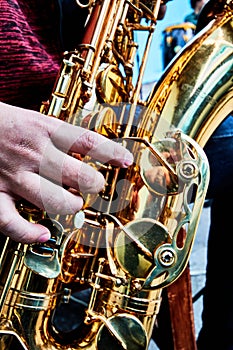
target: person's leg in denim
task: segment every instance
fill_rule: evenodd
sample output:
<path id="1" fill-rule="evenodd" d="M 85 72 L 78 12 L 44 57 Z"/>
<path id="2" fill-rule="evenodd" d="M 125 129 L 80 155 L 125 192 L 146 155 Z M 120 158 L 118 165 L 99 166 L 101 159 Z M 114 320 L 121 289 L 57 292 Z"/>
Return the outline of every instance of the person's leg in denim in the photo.
<path id="1" fill-rule="evenodd" d="M 203 301 L 203 312 L 202 316 L 203 324 L 197 342 L 198 346 L 198 350 L 204 350 L 213 349 L 212 344 L 214 344 L 214 349 L 223 350 L 233 350 L 233 116 L 229 116 L 216 131 L 205 146 L 205 151 L 209 161 L 210 167 L 210 182 L 207 197 L 212 199 L 211 210 L 211 222 L 208 241 L 208 249 L 206 279 Z"/>

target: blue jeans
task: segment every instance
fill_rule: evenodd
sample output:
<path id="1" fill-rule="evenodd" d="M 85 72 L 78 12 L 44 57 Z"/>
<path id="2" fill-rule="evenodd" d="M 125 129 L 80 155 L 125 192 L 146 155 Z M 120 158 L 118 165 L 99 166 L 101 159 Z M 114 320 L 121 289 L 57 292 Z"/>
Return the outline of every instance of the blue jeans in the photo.
<path id="1" fill-rule="evenodd" d="M 220 125 L 207 143 L 204 149 L 208 159 L 210 166 L 210 182 L 207 195 L 208 198 L 215 198 L 216 196 L 227 195 L 229 191 L 233 188 L 233 115 L 230 116 Z"/>
<path id="2" fill-rule="evenodd" d="M 233 268 L 233 222 L 230 221 L 233 216 L 233 208 L 232 204 L 233 196 L 233 116 L 229 116 L 218 128 L 205 146 L 205 151 L 210 164 L 210 184 L 208 190 L 207 197 L 212 199 L 211 210 L 211 221 L 208 242 L 208 248 L 206 278 L 206 282 L 203 299 L 202 328 L 197 340 L 198 350 L 216 349 L 221 350 L 233 350 L 233 276 L 232 272 Z"/>

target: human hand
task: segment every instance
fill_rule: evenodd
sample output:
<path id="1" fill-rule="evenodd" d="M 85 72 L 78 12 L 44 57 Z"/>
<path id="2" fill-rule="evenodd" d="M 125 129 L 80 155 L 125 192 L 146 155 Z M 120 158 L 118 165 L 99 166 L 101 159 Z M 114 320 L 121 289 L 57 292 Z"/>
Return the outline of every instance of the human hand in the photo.
<path id="1" fill-rule="evenodd" d="M 68 152 L 87 154 L 103 163 L 108 162 L 119 167 L 127 167 L 133 163 L 133 155 L 121 145 L 109 140 L 94 132 L 64 122 L 55 118 L 46 116 L 39 113 L 0 103 L 0 146 L 1 150 L 0 165 L 0 231 L 14 240 L 24 243 L 39 242 L 46 242 L 49 238 L 49 230 L 41 225 L 31 223 L 20 216 L 15 206 L 15 201 L 21 198 L 25 199 L 39 208 L 43 209 L 50 213 L 69 214 L 74 214 L 82 208 L 83 200 L 79 193 L 97 193 L 102 190 L 105 184 L 105 180 L 102 174 L 89 165 L 69 155 Z"/>

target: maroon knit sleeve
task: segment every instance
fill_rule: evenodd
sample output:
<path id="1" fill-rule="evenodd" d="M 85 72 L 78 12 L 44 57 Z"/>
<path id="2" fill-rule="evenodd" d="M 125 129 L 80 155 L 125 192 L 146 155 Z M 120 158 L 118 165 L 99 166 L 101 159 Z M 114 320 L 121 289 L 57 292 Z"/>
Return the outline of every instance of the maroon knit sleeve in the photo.
<path id="1" fill-rule="evenodd" d="M 51 5 L 52 1 L 42 0 L 1 0 L 0 5 L 0 100 L 4 102 L 27 108 L 38 109 L 42 100 L 46 100 L 49 96 L 57 74 L 61 58 L 61 52 L 59 44 L 59 27 L 57 14 Z"/>

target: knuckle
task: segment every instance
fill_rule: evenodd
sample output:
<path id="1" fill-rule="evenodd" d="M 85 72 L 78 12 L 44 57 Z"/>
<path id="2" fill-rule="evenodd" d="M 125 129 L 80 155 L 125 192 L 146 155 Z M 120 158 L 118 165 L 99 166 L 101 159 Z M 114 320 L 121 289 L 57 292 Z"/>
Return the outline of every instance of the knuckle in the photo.
<path id="1" fill-rule="evenodd" d="M 86 192 L 92 193 L 96 193 L 103 189 L 105 181 L 103 175 L 99 172 L 90 166 L 88 169 L 88 170 L 80 172 L 78 179 L 78 186 L 81 192 L 88 193 Z"/>
<path id="2" fill-rule="evenodd" d="M 81 137 L 81 142 L 84 150 L 86 154 L 93 150 L 97 146 L 98 142 L 98 134 L 93 132 L 85 132 Z"/>
<path id="3" fill-rule="evenodd" d="M 46 211 L 52 214 L 54 213 L 54 214 L 58 213 L 62 215 L 73 214 L 74 214 L 82 208 L 83 204 L 83 200 L 81 196 L 72 194 L 64 189 L 63 197 L 62 195 L 59 199 L 47 201 L 46 205 L 44 206 Z"/>

